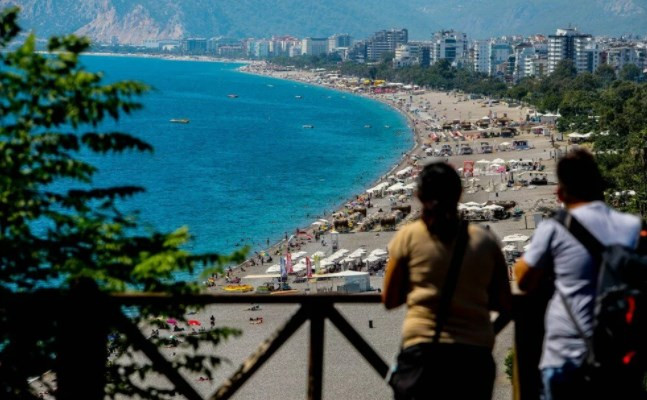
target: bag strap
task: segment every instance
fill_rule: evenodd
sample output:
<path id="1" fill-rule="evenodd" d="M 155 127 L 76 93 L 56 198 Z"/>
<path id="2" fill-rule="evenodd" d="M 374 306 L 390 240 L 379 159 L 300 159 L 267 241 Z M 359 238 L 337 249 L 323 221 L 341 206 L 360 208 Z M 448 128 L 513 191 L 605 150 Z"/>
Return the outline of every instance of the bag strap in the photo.
<path id="1" fill-rule="evenodd" d="M 600 266 L 602 260 L 602 256 L 605 246 L 596 238 L 571 214 L 565 210 L 561 210 L 554 218 L 565 227 L 587 250 L 593 258 L 596 266 Z M 555 290 L 558 294 L 568 315 L 581 339 L 584 340 L 588 354 L 587 358 L 590 363 L 595 360 L 592 343 L 592 339 L 586 335 L 584 331 L 578 322 L 564 294 L 555 283 Z"/>
<path id="2" fill-rule="evenodd" d="M 602 254 L 606 247 L 592 234 L 570 213 L 566 210 L 560 210 L 555 217 L 555 220 L 564 226 L 587 250 L 596 262 L 596 265 L 602 261 Z"/>
<path id="3" fill-rule="evenodd" d="M 438 343 L 445 324 L 449 315 L 449 311 L 452 300 L 457 284 L 460 270 L 469 237 L 468 232 L 468 222 L 461 220 L 459 226 L 458 234 L 444 285 L 441 291 L 441 295 L 437 315 L 435 333 L 433 339 L 433 343 Z"/>

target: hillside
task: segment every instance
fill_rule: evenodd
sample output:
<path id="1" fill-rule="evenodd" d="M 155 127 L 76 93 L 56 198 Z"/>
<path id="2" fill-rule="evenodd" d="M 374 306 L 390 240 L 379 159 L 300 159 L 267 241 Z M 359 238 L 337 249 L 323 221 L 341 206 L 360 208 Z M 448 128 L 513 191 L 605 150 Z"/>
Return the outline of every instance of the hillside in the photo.
<path id="1" fill-rule="evenodd" d="M 614 35 L 626 33 L 647 34 L 647 0 L 446 0 L 442 2 L 430 0 L 410 0 L 403 2 L 384 0 L 327 0 L 323 2 L 292 0 L 168 0 L 0 0 L 0 7 L 17 4 L 23 9 L 21 24 L 41 36 L 57 33 L 77 32 L 101 41 L 109 41 L 116 36 L 121 43 L 139 44 L 146 39 L 180 38 L 187 36 L 204 36 L 256 37 L 285 34 L 301 36 L 327 36 L 334 33 L 347 32 L 358 38 L 366 37 L 376 30 L 393 27 L 408 27 L 411 39 L 428 39 L 432 31 L 451 28 L 467 32 L 473 39 L 503 34 L 553 33 L 556 28 L 571 25 L 578 26 L 582 31 L 598 35 Z"/>

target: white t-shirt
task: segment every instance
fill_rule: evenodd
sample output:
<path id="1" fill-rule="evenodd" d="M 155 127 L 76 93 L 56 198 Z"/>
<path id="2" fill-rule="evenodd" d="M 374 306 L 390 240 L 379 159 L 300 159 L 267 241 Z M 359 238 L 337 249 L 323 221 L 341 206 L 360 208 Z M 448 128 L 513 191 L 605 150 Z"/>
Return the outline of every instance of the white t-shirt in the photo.
<path id="1" fill-rule="evenodd" d="M 578 324 L 587 335 L 592 335 L 596 274 L 597 267 L 589 253 L 581 243 L 571 235 L 563 225 L 553 219 L 541 221 L 534 233 L 529 249 L 523 256 L 525 262 L 532 268 L 554 268 L 556 286 L 564 295 Z M 545 318 L 545 334 L 540 368 L 561 367 L 568 361 L 580 366 L 586 356 L 586 346 L 566 310 L 557 291 L 549 302 Z M 600 201 L 594 201 L 575 208 L 570 211 L 577 220 L 604 245 L 617 244 L 632 248 L 637 247 L 642 222 L 638 217 L 613 210 Z"/>

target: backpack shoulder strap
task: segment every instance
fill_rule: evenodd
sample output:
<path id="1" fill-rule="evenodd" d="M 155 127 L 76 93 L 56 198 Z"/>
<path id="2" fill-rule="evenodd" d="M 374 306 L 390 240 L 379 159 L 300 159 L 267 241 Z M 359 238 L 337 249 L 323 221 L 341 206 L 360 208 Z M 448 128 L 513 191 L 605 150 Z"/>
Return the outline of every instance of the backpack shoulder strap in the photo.
<path id="1" fill-rule="evenodd" d="M 570 213 L 565 210 L 560 210 L 554 218 L 558 222 L 564 226 L 589 252 L 598 264 L 602 259 L 602 254 L 606 247 L 592 234 Z"/>
<path id="2" fill-rule="evenodd" d="M 584 246 L 594 259 L 597 266 L 601 264 L 602 260 L 602 256 L 605 246 L 596 238 L 573 216 L 565 210 L 560 210 L 554 218 L 560 223 Z M 586 335 L 584 331 L 578 322 L 566 297 L 555 283 L 555 289 L 566 311 L 576 330 L 578 335 L 585 343 L 587 350 L 587 362 L 592 363 L 595 359 L 592 343 L 592 339 Z"/>
<path id="3" fill-rule="evenodd" d="M 468 222 L 461 220 L 455 245 L 444 285 L 442 289 L 436 321 L 435 333 L 433 339 L 433 343 L 438 343 L 445 324 L 449 315 L 449 311 L 454 292 L 457 285 L 460 270 L 469 237 L 468 230 Z"/>

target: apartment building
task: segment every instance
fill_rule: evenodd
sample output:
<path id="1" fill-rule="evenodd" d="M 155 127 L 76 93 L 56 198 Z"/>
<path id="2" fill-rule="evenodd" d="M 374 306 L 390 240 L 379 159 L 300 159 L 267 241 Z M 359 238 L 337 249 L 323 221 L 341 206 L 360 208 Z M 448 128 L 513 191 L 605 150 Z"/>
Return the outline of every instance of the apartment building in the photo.
<path id="1" fill-rule="evenodd" d="M 589 64 L 589 55 L 586 51 L 586 47 L 591 43 L 593 37 L 589 34 L 583 34 L 579 32 L 574 28 L 567 28 L 565 29 L 557 29 L 556 34 L 548 36 L 548 74 L 552 73 L 560 62 L 564 60 L 571 60 L 578 73 L 588 71 Z"/>

